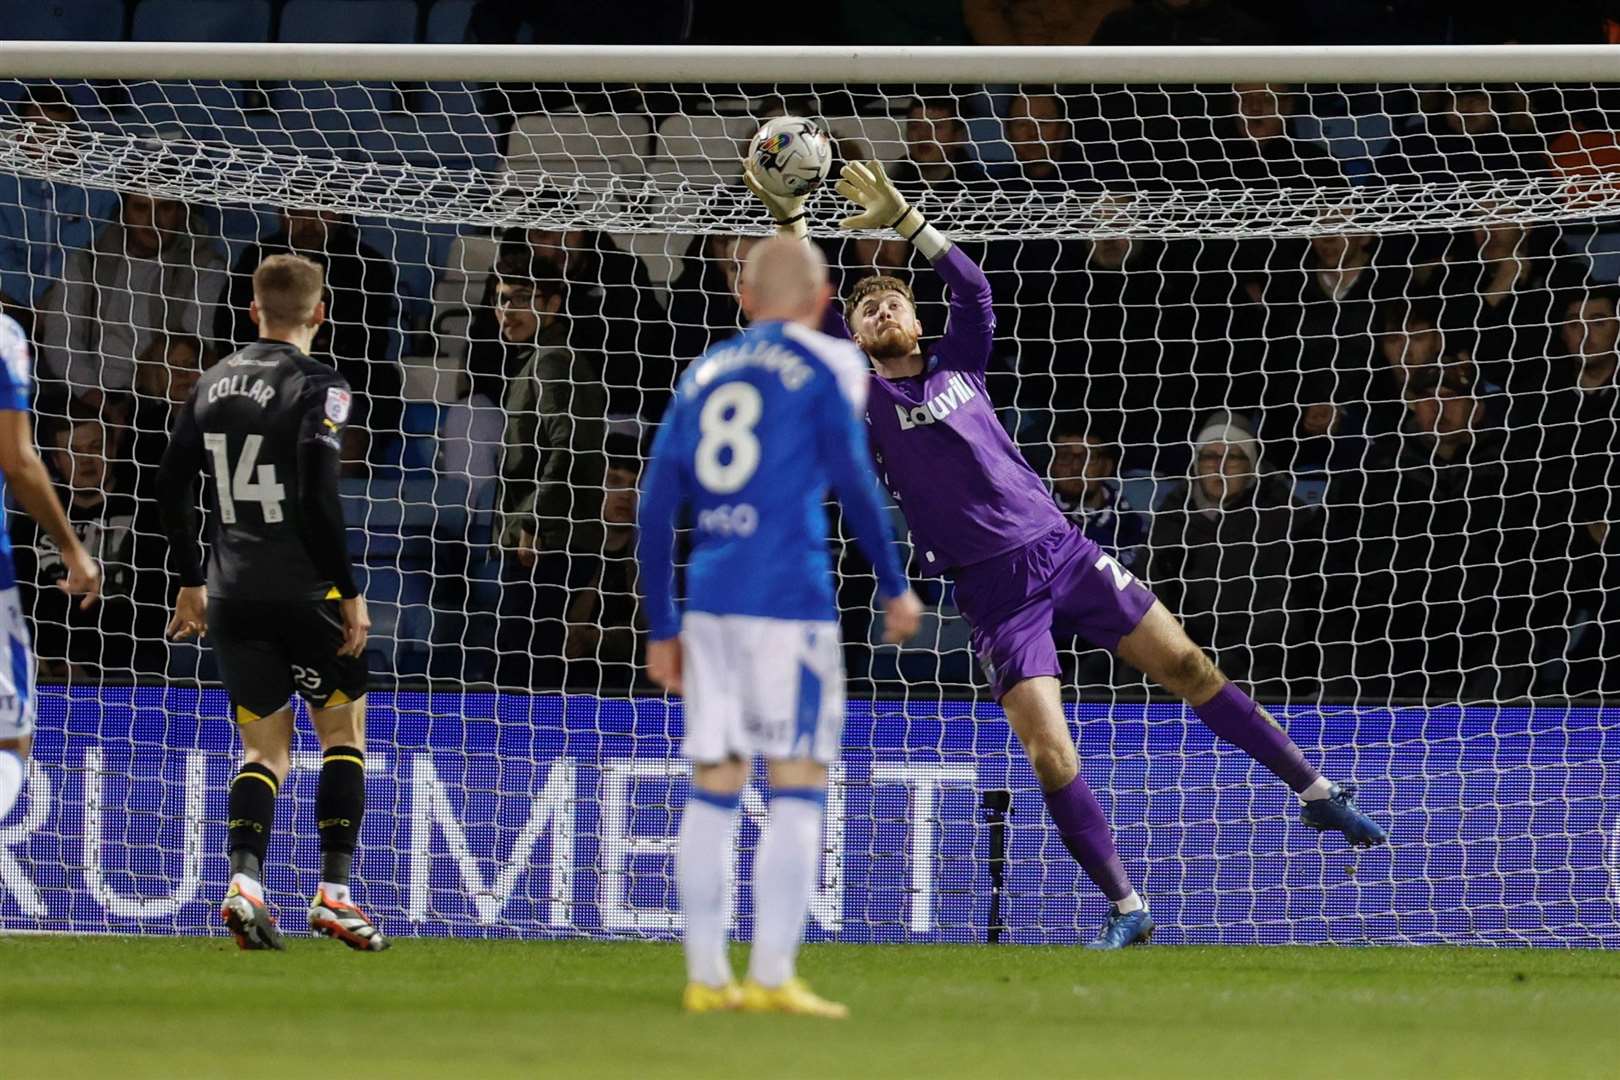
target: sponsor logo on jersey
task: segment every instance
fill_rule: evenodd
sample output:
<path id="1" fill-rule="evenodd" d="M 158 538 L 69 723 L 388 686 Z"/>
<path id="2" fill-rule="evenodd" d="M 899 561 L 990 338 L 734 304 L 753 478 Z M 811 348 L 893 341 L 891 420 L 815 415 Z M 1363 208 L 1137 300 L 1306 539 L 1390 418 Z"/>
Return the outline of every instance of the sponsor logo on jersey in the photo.
<path id="1" fill-rule="evenodd" d="M 342 424 L 346 422 L 349 416 L 351 407 L 351 394 L 348 390 L 336 387 L 328 388 L 325 403 L 325 415 L 333 424 Z"/>
<path id="2" fill-rule="evenodd" d="M 969 400 L 977 395 L 976 390 L 958 373 L 947 381 L 945 390 L 931 398 L 924 404 L 909 409 L 896 403 L 895 407 L 901 430 L 908 430 L 942 421 Z"/>

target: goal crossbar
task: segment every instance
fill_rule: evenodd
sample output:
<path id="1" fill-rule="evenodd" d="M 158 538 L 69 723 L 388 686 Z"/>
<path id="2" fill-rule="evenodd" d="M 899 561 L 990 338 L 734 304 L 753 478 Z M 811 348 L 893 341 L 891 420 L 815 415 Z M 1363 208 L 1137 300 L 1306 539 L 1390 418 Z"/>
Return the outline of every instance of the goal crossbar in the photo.
<path id="1" fill-rule="evenodd" d="M 547 82 L 776 82 L 787 72 L 800 82 L 1000 83 L 1014 73 L 1020 82 L 1135 84 L 1218 82 L 1589 82 L 1620 81 L 1620 51 L 1608 45 L 1074 47 L 742 46 L 413 45 L 293 43 L 134 43 L 15 41 L 0 50 L 0 77 L 117 79 L 122 78 L 374 80 L 453 80 Z"/>

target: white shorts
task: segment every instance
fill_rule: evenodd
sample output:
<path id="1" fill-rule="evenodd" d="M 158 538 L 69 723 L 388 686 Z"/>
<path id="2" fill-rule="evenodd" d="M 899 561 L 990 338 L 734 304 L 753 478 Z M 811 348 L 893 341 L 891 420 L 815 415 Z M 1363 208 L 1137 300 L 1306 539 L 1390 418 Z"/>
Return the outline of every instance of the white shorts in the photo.
<path id="1" fill-rule="evenodd" d="M 0 648 L 5 652 L 0 657 L 0 740 L 11 740 L 32 734 L 34 730 L 34 683 L 35 667 L 27 627 L 22 616 L 18 591 L 14 586 L 0 591 Z"/>
<path id="2" fill-rule="evenodd" d="M 749 759 L 758 754 L 773 759 L 809 758 L 829 764 L 838 758 L 845 712 L 845 681 L 838 623 L 690 612 L 684 616 L 681 632 L 685 705 L 684 756 L 693 761 L 710 765 L 735 757 Z"/>

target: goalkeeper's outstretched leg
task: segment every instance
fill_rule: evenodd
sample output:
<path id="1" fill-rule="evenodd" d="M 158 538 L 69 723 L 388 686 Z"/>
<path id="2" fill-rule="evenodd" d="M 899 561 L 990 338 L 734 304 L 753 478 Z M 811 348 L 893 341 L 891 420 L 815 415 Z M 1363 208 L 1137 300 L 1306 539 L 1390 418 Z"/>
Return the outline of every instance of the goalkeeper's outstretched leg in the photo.
<path id="1" fill-rule="evenodd" d="M 1354 847 L 1371 847 L 1387 842 L 1387 832 L 1356 806 L 1353 786 L 1335 784 L 1310 763 L 1276 720 L 1216 667 L 1163 605 L 1155 601 L 1136 628 L 1119 642 L 1118 655 L 1162 687 L 1182 698 L 1217 736 L 1239 747 L 1286 783 L 1303 801 L 1301 821 L 1316 831 L 1339 831 Z"/>

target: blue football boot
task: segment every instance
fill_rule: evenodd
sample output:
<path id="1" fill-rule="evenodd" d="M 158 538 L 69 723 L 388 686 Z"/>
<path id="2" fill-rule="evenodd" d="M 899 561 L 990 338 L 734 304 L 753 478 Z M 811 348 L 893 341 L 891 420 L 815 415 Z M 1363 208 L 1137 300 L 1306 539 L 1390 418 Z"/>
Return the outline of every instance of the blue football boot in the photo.
<path id="1" fill-rule="evenodd" d="M 1121 913 L 1116 909 L 1111 911 L 1102 929 L 1096 938 L 1085 947 L 1091 950 L 1116 950 L 1131 946 L 1148 944 L 1155 929 L 1155 923 L 1145 906 L 1144 907 L 1129 913 Z"/>
<path id="2" fill-rule="evenodd" d="M 1300 819 L 1307 826 L 1318 831 L 1337 831 L 1342 833 L 1353 847 L 1367 848 L 1385 844 L 1388 839 L 1386 831 L 1357 807 L 1354 799 L 1356 786 L 1335 784 L 1328 798 L 1304 802 Z"/>

